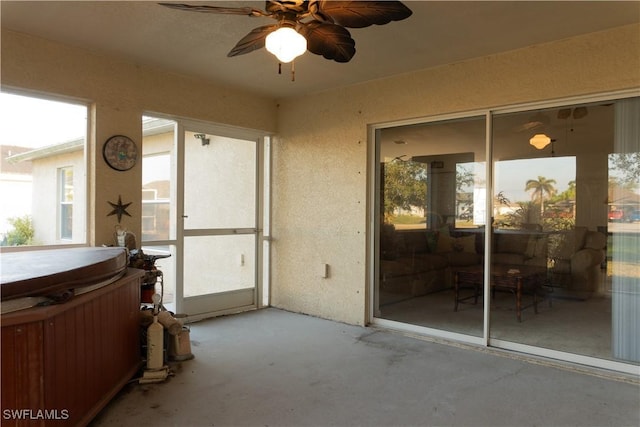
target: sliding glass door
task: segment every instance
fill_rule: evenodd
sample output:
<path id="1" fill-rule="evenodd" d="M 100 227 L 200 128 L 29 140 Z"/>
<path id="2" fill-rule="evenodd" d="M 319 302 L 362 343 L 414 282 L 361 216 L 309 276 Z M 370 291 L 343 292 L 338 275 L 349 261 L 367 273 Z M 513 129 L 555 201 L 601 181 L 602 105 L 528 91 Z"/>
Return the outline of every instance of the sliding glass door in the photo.
<path id="1" fill-rule="evenodd" d="M 630 365 L 640 364 L 640 341 L 637 327 L 640 316 L 640 194 L 640 98 L 606 99 L 579 103 L 558 103 L 543 109 L 524 108 L 487 113 L 488 121 L 476 116 L 378 128 L 375 134 L 377 178 L 375 277 L 373 304 L 374 323 L 421 330 L 428 334 L 628 371 Z"/>

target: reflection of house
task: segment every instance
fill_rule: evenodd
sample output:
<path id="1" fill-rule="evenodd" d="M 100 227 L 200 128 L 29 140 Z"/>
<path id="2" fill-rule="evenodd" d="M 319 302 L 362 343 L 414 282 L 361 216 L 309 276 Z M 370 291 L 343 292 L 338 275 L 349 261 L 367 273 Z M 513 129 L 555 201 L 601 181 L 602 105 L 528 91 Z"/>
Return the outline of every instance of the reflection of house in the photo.
<path id="1" fill-rule="evenodd" d="M 576 204 L 575 200 L 562 200 L 555 203 L 550 203 L 545 206 L 545 210 L 544 215 L 545 218 L 575 218 L 576 214 Z"/>
<path id="2" fill-rule="evenodd" d="M 612 185 L 609 189 L 608 196 L 609 211 L 622 211 L 622 218 L 619 218 L 624 221 L 631 213 L 632 211 L 640 209 L 640 195 L 627 189 L 617 186 Z"/>

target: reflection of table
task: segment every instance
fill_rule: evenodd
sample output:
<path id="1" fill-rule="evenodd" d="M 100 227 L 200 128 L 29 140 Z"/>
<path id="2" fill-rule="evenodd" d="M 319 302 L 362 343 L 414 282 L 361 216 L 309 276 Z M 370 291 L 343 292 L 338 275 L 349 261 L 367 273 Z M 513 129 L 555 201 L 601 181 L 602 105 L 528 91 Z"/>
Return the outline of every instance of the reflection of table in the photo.
<path id="1" fill-rule="evenodd" d="M 497 289 L 507 290 L 515 294 L 516 300 L 516 308 L 517 318 L 520 323 L 521 319 L 521 314 L 523 309 L 533 306 L 536 314 L 538 313 L 537 306 L 539 296 L 542 295 L 542 287 L 546 281 L 546 268 L 542 267 L 522 265 L 493 265 L 491 271 L 491 283 L 492 293 L 494 297 Z M 454 311 L 457 311 L 459 303 L 472 299 L 476 305 L 481 292 L 484 274 L 484 270 L 482 266 L 473 266 L 458 270 L 455 274 L 454 287 Z M 522 301 L 522 296 L 525 292 L 532 295 L 534 301 L 529 305 L 523 306 Z M 461 288 L 469 288 L 473 289 L 473 294 L 461 298 L 460 293 Z"/>
<path id="2" fill-rule="evenodd" d="M 477 304 L 479 295 L 480 295 L 484 278 L 484 268 L 480 265 L 458 269 L 455 273 L 454 282 L 454 311 L 457 311 L 459 303 L 463 303 L 470 299 L 474 300 L 473 304 Z M 464 297 L 460 297 L 460 288 L 469 288 L 473 289 L 473 294 Z"/>

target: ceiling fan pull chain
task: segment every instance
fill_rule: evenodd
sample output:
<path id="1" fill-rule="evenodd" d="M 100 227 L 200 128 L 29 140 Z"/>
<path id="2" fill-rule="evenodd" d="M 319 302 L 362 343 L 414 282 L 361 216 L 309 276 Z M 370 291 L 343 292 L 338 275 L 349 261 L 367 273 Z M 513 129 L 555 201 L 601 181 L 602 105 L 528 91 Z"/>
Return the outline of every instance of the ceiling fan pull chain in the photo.
<path id="1" fill-rule="evenodd" d="M 282 73 L 281 69 L 282 65 L 279 61 L 278 66 L 278 74 L 281 75 Z"/>
<path id="2" fill-rule="evenodd" d="M 291 64 L 291 81 L 294 82 L 295 82 L 295 61 L 292 61 Z"/>

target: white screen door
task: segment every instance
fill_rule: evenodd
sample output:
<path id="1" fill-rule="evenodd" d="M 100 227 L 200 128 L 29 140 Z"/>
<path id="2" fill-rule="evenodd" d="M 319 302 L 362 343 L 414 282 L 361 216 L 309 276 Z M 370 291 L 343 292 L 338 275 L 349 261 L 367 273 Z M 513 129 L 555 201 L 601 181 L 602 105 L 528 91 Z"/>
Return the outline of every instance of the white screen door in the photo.
<path id="1" fill-rule="evenodd" d="M 182 243 L 181 247 L 183 311 L 191 316 L 203 316 L 209 313 L 220 313 L 254 308 L 259 304 L 258 285 L 261 271 L 261 200 L 260 181 L 261 161 L 260 138 L 246 139 L 219 135 L 215 132 L 205 132 L 202 127 L 185 126 L 182 131 L 184 152 L 182 188 Z"/>

